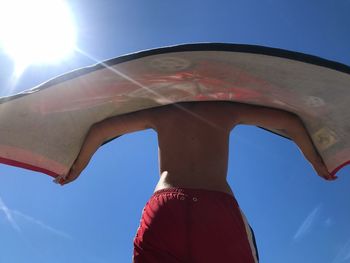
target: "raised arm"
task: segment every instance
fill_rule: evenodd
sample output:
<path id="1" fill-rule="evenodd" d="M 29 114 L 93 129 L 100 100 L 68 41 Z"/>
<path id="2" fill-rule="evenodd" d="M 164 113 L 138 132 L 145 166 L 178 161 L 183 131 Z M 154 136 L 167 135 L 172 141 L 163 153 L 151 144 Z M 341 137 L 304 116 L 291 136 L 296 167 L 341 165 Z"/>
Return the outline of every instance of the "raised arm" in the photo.
<path id="1" fill-rule="evenodd" d="M 154 109 L 148 109 L 150 110 L 145 110 L 114 117 L 104 120 L 91 126 L 85 138 L 81 149 L 68 174 L 59 176 L 53 181 L 62 185 L 69 183 L 75 180 L 86 167 L 93 155 L 102 144 L 107 141 L 120 135 L 150 128 L 153 128 L 152 118 Z"/>
<path id="2" fill-rule="evenodd" d="M 336 176 L 329 173 L 322 159 L 314 145 L 302 121 L 297 115 L 284 111 L 265 107 L 242 104 L 234 104 L 234 106 L 230 107 L 230 110 L 234 116 L 238 116 L 237 124 L 247 124 L 259 126 L 263 128 L 279 130 L 293 140 L 298 146 L 307 160 L 309 161 L 319 176 L 327 180 L 333 180 L 337 178 Z"/>

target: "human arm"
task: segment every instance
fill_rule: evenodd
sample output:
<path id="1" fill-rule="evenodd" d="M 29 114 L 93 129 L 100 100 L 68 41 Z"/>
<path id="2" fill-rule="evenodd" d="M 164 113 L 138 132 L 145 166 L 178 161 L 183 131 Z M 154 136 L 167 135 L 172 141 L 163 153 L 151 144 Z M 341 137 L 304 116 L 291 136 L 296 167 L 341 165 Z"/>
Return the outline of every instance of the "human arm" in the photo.
<path id="1" fill-rule="evenodd" d="M 88 164 L 94 154 L 101 145 L 105 142 L 120 135 L 133 132 L 150 128 L 153 128 L 152 115 L 153 110 L 151 109 L 113 117 L 106 119 L 91 126 L 85 138 L 80 151 L 69 172 L 65 175 L 58 176 L 54 181 L 59 184 L 64 185 L 73 181 L 78 177 Z"/>
<path id="2" fill-rule="evenodd" d="M 311 164 L 319 176 L 327 180 L 333 180 L 337 178 L 336 176 L 329 173 L 322 159 L 314 145 L 301 119 L 296 115 L 286 111 L 264 107 L 245 104 L 239 104 L 230 109 L 235 112 L 235 116 L 239 116 L 236 124 L 249 124 L 272 130 L 279 130 L 295 142 L 302 152 L 304 156 Z"/>

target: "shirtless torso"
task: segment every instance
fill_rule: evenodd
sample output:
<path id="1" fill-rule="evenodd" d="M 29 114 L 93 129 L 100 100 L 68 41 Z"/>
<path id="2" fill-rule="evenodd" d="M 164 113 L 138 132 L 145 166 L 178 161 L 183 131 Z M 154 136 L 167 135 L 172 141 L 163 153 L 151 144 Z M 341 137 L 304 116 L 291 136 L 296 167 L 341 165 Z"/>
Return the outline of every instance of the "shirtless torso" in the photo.
<path id="1" fill-rule="evenodd" d="M 160 178 L 155 191 L 165 188 L 174 187 L 197 188 L 220 191 L 232 194 L 232 191 L 226 180 L 228 163 L 228 146 L 230 132 L 234 125 L 234 116 L 227 117 L 224 113 L 225 107 L 212 103 L 188 103 L 174 106 L 170 106 L 157 114 L 161 116 L 153 121 L 153 125 L 158 135 L 160 174 Z"/>
<path id="2" fill-rule="evenodd" d="M 268 129 L 281 130 L 297 144 L 306 158 L 313 166 L 318 175 L 328 180 L 335 180 L 336 176 L 330 175 L 312 142 L 302 122 L 296 115 L 283 111 L 264 107 L 228 102 L 188 102 L 165 106 L 109 118 L 93 125 L 86 137 L 79 154 L 68 174 L 57 177 L 55 181 L 63 185 L 75 180 L 87 165 L 92 156 L 102 143 L 119 135 L 151 128 L 158 133 L 160 172 L 160 179 L 154 191 L 171 187 L 197 188 L 220 191 L 232 194 L 232 191 L 226 180 L 228 164 L 229 133 L 238 124 L 244 124 L 260 126 Z"/>

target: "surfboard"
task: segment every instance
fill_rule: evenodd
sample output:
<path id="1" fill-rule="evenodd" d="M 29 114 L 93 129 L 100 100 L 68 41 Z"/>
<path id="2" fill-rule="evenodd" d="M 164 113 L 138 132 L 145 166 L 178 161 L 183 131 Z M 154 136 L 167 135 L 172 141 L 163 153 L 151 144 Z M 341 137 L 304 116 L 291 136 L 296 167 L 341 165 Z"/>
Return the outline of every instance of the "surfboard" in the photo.
<path id="1" fill-rule="evenodd" d="M 227 101 L 245 103 L 281 109 L 295 113 L 302 119 L 316 147 L 329 170 L 334 174 L 350 161 L 350 115 L 348 108 L 350 101 L 350 66 L 314 56 L 291 51 L 261 46 L 217 43 L 200 43 L 166 47 L 143 51 L 118 57 L 87 67 L 78 69 L 52 79 L 34 88 L 12 96 L 0 98 L 0 162 L 40 172 L 54 177 L 67 173 L 79 152 L 86 134 L 93 124 L 107 118 L 150 108 L 179 102 L 202 101 Z"/>

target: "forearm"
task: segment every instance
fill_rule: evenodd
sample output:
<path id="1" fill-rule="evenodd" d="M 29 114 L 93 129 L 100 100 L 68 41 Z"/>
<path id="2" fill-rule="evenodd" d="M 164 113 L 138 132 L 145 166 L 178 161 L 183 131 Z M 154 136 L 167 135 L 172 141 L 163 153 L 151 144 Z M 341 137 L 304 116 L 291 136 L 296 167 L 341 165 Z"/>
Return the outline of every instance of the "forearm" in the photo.
<path id="1" fill-rule="evenodd" d="M 291 120 L 288 126 L 285 131 L 286 131 L 287 135 L 296 143 L 302 152 L 305 157 L 311 164 L 316 165 L 322 162 L 322 158 L 317 151 L 316 147 L 315 147 L 309 134 L 301 120 L 297 117 L 293 118 L 291 118 Z"/>
<path id="2" fill-rule="evenodd" d="M 101 145 L 104 141 L 104 138 L 95 125 L 93 125 L 90 129 L 84 140 L 84 141 L 78 156 L 76 160 L 75 159 L 75 163 L 78 163 L 89 162 L 89 161 L 93 155 Z"/>
<path id="3" fill-rule="evenodd" d="M 60 175 L 55 178 L 54 182 L 58 183 L 62 185 L 66 184 L 76 179 L 86 167 L 94 153 L 96 152 L 99 147 L 103 142 L 103 137 L 99 134 L 98 130 L 94 124 L 88 132 L 84 140 L 83 144 L 79 153 L 68 173 L 69 174 L 64 174 Z"/>
<path id="4" fill-rule="evenodd" d="M 302 122 L 299 118 L 295 116 L 288 126 L 286 132 L 290 137 L 298 146 L 307 160 L 311 163 L 317 174 L 327 180 L 333 180 L 337 178 L 335 175 L 331 175 L 328 170 L 323 160 L 312 141 L 310 136 Z"/>

